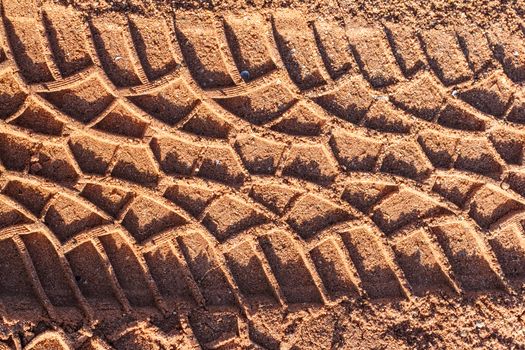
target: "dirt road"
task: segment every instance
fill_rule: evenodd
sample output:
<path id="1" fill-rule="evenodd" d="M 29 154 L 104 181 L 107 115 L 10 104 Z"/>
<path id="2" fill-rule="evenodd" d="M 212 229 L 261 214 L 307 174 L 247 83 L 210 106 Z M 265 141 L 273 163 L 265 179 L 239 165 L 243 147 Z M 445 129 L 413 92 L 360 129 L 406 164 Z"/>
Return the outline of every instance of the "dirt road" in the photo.
<path id="1" fill-rule="evenodd" d="M 297 349 L 472 348 L 503 349 L 524 347 L 525 207 L 525 32 L 520 3 L 478 2 L 302 2 L 60 1 L 3 0 L 0 36 L 0 338 L 0 349 Z"/>

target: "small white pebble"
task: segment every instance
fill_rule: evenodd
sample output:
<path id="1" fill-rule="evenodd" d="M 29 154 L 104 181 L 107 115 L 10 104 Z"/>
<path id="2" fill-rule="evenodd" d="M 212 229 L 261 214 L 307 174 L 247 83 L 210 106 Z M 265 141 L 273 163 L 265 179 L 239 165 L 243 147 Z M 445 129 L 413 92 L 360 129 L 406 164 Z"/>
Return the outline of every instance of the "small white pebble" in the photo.
<path id="1" fill-rule="evenodd" d="M 508 190 L 510 188 L 510 184 L 506 182 L 502 182 L 500 185 L 501 188 L 505 190 Z"/>
<path id="2" fill-rule="evenodd" d="M 453 91 L 452 89 L 451 95 L 455 98 L 457 98 L 458 92 L 458 90 L 454 89 Z"/>
<path id="3" fill-rule="evenodd" d="M 115 63 L 116 62 L 122 59 L 124 57 L 120 56 L 116 56 L 114 59 Z"/>
<path id="4" fill-rule="evenodd" d="M 380 100 L 387 101 L 389 100 L 389 96 L 387 95 L 375 95 L 372 97 L 376 100 Z"/>

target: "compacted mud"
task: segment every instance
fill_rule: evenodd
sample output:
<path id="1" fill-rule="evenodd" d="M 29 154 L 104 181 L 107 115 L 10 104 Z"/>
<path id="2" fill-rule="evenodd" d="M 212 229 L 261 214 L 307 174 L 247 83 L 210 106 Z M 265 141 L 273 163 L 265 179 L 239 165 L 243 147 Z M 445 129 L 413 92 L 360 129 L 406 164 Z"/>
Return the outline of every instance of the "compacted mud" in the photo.
<path id="1" fill-rule="evenodd" d="M 504 349 L 524 347 L 525 207 L 525 27 L 521 20 L 524 7 L 519 2 L 319 1 L 57 1 L 3 0 L 1 12 L 0 58 L 0 349 L 396 349 L 459 348 Z"/>

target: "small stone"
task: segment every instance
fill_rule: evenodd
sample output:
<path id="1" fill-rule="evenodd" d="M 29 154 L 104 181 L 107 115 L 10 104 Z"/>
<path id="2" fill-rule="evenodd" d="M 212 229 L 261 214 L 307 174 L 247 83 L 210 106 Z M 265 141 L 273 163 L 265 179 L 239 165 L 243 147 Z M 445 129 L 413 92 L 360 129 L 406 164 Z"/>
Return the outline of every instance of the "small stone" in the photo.
<path id="1" fill-rule="evenodd" d="M 376 100 L 387 101 L 389 100 L 389 96 L 387 95 L 375 95 L 372 97 Z"/>
<path id="2" fill-rule="evenodd" d="M 250 78 L 250 72 L 246 70 L 244 70 L 240 72 L 241 77 L 245 80 L 249 80 Z"/>
<path id="3" fill-rule="evenodd" d="M 32 172 L 38 172 L 42 169 L 42 165 L 39 163 L 38 162 L 31 164 L 31 166 L 30 167 Z"/>
<path id="4" fill-rule="evenodd" d="M 500 185 L 501 188 L 505 190 L 508 190 L 510 188 L 510 184 L 506 182 L 502 182 Z"/>

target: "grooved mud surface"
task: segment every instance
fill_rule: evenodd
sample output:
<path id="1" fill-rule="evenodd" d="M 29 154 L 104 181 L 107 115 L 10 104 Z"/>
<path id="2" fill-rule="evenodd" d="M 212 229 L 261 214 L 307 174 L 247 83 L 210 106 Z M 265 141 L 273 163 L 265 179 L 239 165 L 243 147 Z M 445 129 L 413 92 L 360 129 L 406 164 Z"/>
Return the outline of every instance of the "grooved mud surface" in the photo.
<path id="1" fill-rule="evenodd" d="M 414 8 L 410 1 L 389 12 L 390 5 L 380 1 L 374 6 L 357 2 L 218 3 L 116 2 L 52 1 L 2 0 L 0 36 L 0 349 L 257 349 L 520 348 L 525 347 L 523 285 L 525 278 L 525 31 L 518 6 L 508 5 L 496 16 L 494 3 L 478 10 L 466 4 Z"/>

